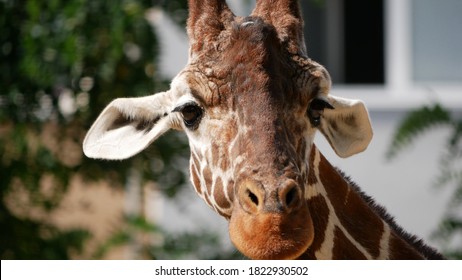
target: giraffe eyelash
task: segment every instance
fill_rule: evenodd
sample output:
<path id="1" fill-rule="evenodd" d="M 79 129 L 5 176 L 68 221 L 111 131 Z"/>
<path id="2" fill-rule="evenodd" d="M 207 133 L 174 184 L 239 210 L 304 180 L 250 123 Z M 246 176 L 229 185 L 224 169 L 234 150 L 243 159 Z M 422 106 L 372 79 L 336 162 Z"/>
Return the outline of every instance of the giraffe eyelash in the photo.
<path id="1" fill-rule="evenodd" d="M 203 115 L 204 109 L 194 102 L 188 102 L 186 103 L 181 105 L 175 108 L 172 112 L 180 112 L 182 116 L 185 126 L 192 130 L 198 129 L 197 128 L 199 123 Z"/>

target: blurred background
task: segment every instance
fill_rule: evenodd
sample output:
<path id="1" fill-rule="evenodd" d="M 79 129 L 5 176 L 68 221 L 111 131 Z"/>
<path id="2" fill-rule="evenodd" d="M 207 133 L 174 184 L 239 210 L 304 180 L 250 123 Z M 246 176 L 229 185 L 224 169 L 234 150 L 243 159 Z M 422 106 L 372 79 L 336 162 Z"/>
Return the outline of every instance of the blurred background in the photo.
<path id="1" fill-rule="evenodd" d="M 171 80 L 187 63 L 188 43 L 184 27 L 188 12 L 186 0 L 45 0 L 0 0 L 0 258 L 5 259 L 218 259 L 243 258 L 228 241 L 226 221 L 209 209 L 194 192 L 188 178 L 189 149 L 185 137 L 179 132 L 169 132 L 140 155 L 122 162 L 90 160 L 82 154 L 81 144 L 86 132 L 103 108 L 114 98 L 125 96 L 142 96 L 167 89 Z M 326 65 L 334 80 L 333 95 L 365 100 L 369 109 L 375 133 L 372 143 L 364 153 L 348 159 L 339 159 L 322 137 L 316 137 L 316 143 L 329 160 L 343 170 L 390 212 L 405 229 L 423 238 L 452 258 L 462 258 L 462 150 L 459 143 L 462 133 L 462 35 L 462 0 L 301 0 L 305 21 L 305 36 L 310 57 Z M 227 0 L 233 11 L 239 15 L 249 15 L 255 4 L 253 0 Z"/>

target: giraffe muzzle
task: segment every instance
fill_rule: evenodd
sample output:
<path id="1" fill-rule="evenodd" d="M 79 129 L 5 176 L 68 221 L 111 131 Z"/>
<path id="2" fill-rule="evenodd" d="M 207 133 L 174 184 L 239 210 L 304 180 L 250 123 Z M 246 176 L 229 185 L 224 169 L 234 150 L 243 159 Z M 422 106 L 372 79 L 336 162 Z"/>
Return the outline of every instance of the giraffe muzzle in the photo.
<path id="1" fill-rule="evenodd" d="M 240 185 L 230 221 L 229 230 L 231 239 L 238 249 L 245 255 L 253 259 L 293 259 L 298 257 L 305 252 L 307 248 L 311 245 L 314 235 L 313 226 L 307 205 L 303 201 L 299 185 L 294 180 L 289 180 L 275 188 L 269 188 L 260 183 L 253 181 L 245 181 Z"/>
<path id="2" fill-rule="evenodd" d="M 238 194 L 238 200 L 243 209 L 250 214 L 256 214 L 260 212 L 289 213 L 295 210 L 301 206 L 302 198 L 300 188 L 295 181 L 290 179 L 279 187 L 272 189 L 265 188 L 261 183 L 253 181 L 246 181 L 239 187 Z"/>

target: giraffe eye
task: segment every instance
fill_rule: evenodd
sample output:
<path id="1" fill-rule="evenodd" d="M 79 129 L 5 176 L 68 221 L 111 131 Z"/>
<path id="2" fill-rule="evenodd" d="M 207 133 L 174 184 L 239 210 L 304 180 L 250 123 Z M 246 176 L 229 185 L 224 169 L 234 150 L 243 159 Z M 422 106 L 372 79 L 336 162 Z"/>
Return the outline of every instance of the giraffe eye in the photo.
<path id="1" fill-rule="evenodd" d="M 188 128 L 193 129 L 197 128 L 197 126 L 203 114 L 203 111 L 201 107 L 194 103 L 188 103 L 174 109 L 174 112 L 180 112 L 182 116 L 184 123 Z"/>
<path id="2" fill-rule="evenodd" d="M 321 117 L 324 110 L 325 109 L 334 109 L 334 108 L 326 99 L 322 98 L 316 98 L 311 101 L 308 111 L 308 114 L 311 124 L 315 127 L 319 126 L 321 121 Z"/>

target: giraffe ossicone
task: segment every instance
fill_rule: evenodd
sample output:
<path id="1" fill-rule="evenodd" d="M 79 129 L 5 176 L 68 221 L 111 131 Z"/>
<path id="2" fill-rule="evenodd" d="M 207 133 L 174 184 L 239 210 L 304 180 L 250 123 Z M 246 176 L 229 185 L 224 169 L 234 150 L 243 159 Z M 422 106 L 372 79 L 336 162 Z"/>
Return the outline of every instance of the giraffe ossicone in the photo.
<path id="1" fill-rule="evenodd" d="M 298 2 L 294 0 L 257 1 L 256 7 L 249 17 L 236 17 L 223 0 L 189 0 L 189 15 L 187 29 L 190 42 L 189 62 L 173 80 L 168 91 L 144 97 L 116 99 L 105 108 L 88 132 L 83 144 L 84 152 L 88 157 L 106 159 L 124 159 L 139 153 L 169 129 L 182 130 L 187 134 L 191 150 L 190 165 L 191 180 L 197 193 L 213 209 L 229 221 L 230 239 L 244 255 L 256 259 L 339 258 L 389 259 L 396 258 L 438 258 L 442 256 L 399 228 L 388 215 L 327 161 L 312 142 L 318 129 L 340 157 L 347 157 L 365 150 L 372 138 L 372 128 L 364 102 L 336 97 L 329 94 L 331 83 L 329 75 L 324 67 L 308 58 L 302 32 L 303 22 Z"/>

